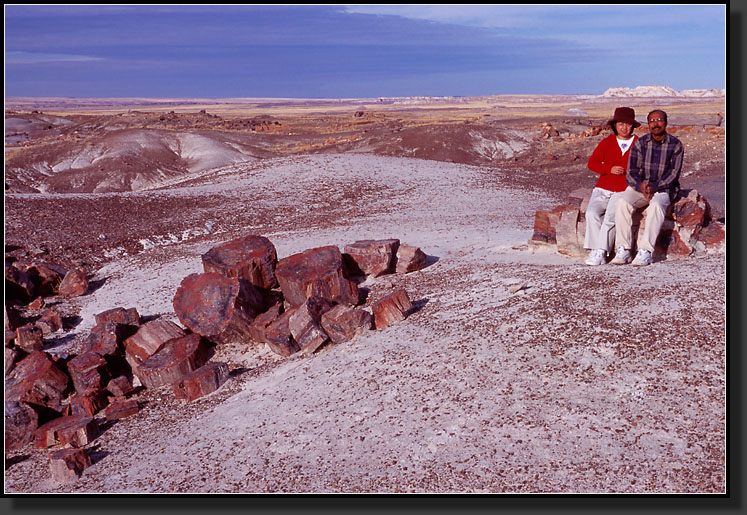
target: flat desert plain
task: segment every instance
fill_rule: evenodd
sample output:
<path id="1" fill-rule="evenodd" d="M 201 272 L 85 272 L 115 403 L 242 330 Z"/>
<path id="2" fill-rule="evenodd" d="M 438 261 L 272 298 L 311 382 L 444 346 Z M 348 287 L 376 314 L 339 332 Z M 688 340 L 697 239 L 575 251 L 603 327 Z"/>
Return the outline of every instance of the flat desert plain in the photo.
<path id="1" fill-rule="evenodd" d="M 726 221 L 724 99 L 613 99 L 590 96 L 501 96 L 470 99 L 352 99 L 333 101 L 266 99 L 193 100 L 6 99 L 5 261 L 22 264 L 40 260 L 81 267 L 89 274 L 90 290 L 80 297 L 44 299 L 64 315 L 64 328 L 44 338 L 45 352 L 65 360 L 79 352 L 99 313 L 116 307 L 135 308 L 142 317 L 179 322 L 171 302 L 183 278 L 202 269 L 201 255 L 217 245 L 250 233 L 268 237 L 280 258 L 325 245 L 344 246 L 359 240 L 396 238 L 428 255 L 422 271 L 366 278 L 364 308 L 396 288 L 405 288 L 414 306 L 407 319 L 380 330 L 370 330 L 341 345 L 326 344 L 311 355 L 283 357 L 250 340 L 217 345 L 212 360 L 228 363 L 231 377 L 219 390 L 190 402 L 176 399 L 170 387 L 136 390 L 140 412 L 114 422 L 97 413 L 102 433 L 86 447 L 92 463 L 75 482 L 56 482 L 50 471 L 49 450 L 27 446 L 5 454 L 5 493 L 722 493 L 726 491 L 726 265 L 724 252 L 657 261 L 649 267 L 590 266 L 549 249 L 530 248 L 535 212 L 562 204 L 570 191 L 593 187 L 596 175 L 585 167 L 592 150 L 608 133 L 605 123 L 619 105 L 634 107 L 640 121 L 656 106 L 669 112 L 669 130 L 686 145 L 682 188 L 697 188 L 711 203 L 712 217 Z M 34 311 L 15 305 L 20 315 L 33 320 Z"/>

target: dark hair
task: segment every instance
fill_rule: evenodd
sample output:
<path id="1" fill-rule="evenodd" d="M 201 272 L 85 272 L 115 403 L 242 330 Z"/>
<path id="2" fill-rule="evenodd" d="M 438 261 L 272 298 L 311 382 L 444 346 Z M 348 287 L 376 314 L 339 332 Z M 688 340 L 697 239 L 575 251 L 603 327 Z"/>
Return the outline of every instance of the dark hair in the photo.
<path id="1" fill-rule="evenodd" d="M 663 116 L 665 124 L 666 122 L 667 124 L 667 116 L 666 112 L 660 109 L 656 109 L 649 112 L 649 114 L 647 116 L 647 121 L 653 113 L 659 113 Z"/>

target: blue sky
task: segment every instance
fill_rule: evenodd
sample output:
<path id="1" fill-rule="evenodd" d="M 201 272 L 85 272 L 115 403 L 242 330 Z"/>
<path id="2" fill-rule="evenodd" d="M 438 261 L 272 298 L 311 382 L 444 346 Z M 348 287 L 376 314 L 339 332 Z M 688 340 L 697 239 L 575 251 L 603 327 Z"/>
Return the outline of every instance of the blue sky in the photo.
<path id="1" fill-rule="evenodd" d="M 352 98 L 425 95 L 456 96 L 503 94 L 600 94 L 612 86 L 667 85 L 677 90 L 726 87 L 726 4 L 680 5 L 451 5 L 267 5 L 219 6 L 181 5 L 5 5 L 5 96 L 225 98 L 232 97 Z"/>

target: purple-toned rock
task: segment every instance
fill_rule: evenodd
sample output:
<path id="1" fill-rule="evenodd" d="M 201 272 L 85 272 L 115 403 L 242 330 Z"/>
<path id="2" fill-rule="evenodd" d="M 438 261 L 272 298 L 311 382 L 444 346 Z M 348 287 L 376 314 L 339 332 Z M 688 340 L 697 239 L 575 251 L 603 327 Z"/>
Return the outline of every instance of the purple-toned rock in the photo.
<path id="1" fill-rule="evenodd" d="M 94 317 L 97 325 L 103 324 L 106 322 L 112 322 L 116 324 L 120 324 L 132 326 L 140 326 L 140 316 L 136 308 L 128 308 L 118 307 L 96 314 Z"/>
<path id="2" fill-rule="evenodd" d="M 327 246 L 304 251 L 279 260 L 275 273 L 286 301 L 293 306 L 298 306 L 304 303 L 306 299 L 314 296 L 347 305 L 357 305 L 359 298 L 358 288 L 356 283 L 345 277 L 341 251 L 335 246 Z"/>
<path id="3" fill-rule="evenodd" d="M 706 250 L 717 251 L 723 250 L 725 246 L 726 234 L 726 225 L 723 223 L 715 221 L 710 221 L 707 225 L 699 229 L 695 234 L 696 240 L 705 246 Z"/>
<path id="4" fill-rule="evenodd" d="M 23 402 L 11 401 L 5 401 L 5 451 L 7 451 L 19 449 L 34 441 L 35 432 L 38 427 L 38 416 L 35 410 L 27 404 Z"/>
<path id="5" fill-rule="evenodd" d="M 373 315 L 376 329 L 381 329 L 388 326 L 405 319 L 413 306 L 405 289 L 399 289 L 372 304 Z"/>
<path id="6" fill-rule="evenodd" d="M 117 397 L 125 397 L 134 391 L 135 391 L 135 388 L 130 380 L 127 376 L 122 375 L 113 378 L 107 383 L 106 390 L 114 396 Z"/>
<path id="7" fill-rule="evenodd" d="M 201 257 L 205 272 L 215 272 L 230 277 L 236 277 L 246 279 L 257 288 L 266 289 L 271 289 L 278 286 L 275 276 L 275 267 L 277 263 L 276 249 L 269 239 L 262 236 L 252 235 L 235 239 L 211 249 Z"/>
<path id="8" fill-rule="evenodd" d="M 5 350 L 5 377 L 15 368 L 16 364 L 26 357 L 28 353 L 14 346 L 8 346 L 6 343 Z"/>
<path id="9" fill-rule="evenodd" d="M 118 334 L 118 324 L 111 322 L 104 322 L 98 324 L 91 329 L 87 339 L 83 341 L 82 352 L 95 352 L 103 356 L 110 355 L 110 356 L 121 355 L 123 351 L 123 342 L 125 338 L 120 338 Z"/>
<path id="10" fill-rule="evenodd" d="M 401 243 L 397 251 L 396 262 L 396 266 L 395 270 L 397 274 L 408 273 L 425 268 L 427 261 L 427 256 L 420 248 L 413 246 L 402 244 Z"/>
<path id="11" fill-rule="evenodd" d="M 50 471 L 53 480 L 59 483 L 71 483 L 78 480 L 86 468 L 92 464 L 87 450 L 83 448 L 66 448 L 55 451 L 50 454 Z"/>
<path id="12" fill-rule="evenodd" d="M 250 326 L 249 330 L 251 335 L 255 342 L 260 343 L 266 343 L 266 332 L 268 327 L 279 317 L 283 309 L 283 305 L 278 303 L 273 305 L 270 309 L 256 317 Z"/>
<path id="13" fill-rule="evenodd" d="M 36 326 L 40 327 L 44 335 L 55 333 L 63 328 L 63 321 L 61 316 L 54 308 L 49 308 L 44 311 L 39 319 L 35 323 Z"/>
<path id="14" fill-rule="evenodd" d="M 158 319 L 148 322 L 142 325 L 135 334 L 124 341 L 127 362 L 134 369 L 141 364 L 157 351 L 165 342 L 174 338 L 180 337 L 186 334 L 183 329 L 171 321 Z"/>
<path id="15" fill-rule="evenodd" d="M 366 331 L 371 329 L 372 325 L 372 315 L 368 312 L 362 309 L 349 307 L 342 305 L 337 305 L 324 313 L 321 318 L 321 326 L 333 343 L 338 344 L 345 342 Z"/>
<path id="16" fill-rule="evenodd" d="M 191 274 L 183 280 L 173 300 L 174 310 L 181 322 L 192 331 L 216 343 L 243 342 L 252 337 L 248 329 L 255 317 L 264 311 L 264 302 L 258 289 L 246 280 L 227 276 L 213 272 L 208 272 L 201 274 Z"/>
<path id="17" fill-rule="evenodd" d="M 133 371 L 146 388 L 155 388 L 167 384 L 173 384 L 186 375 L 204 365 L 210 359 L 210 350 L 206 341 L 196 333 L 166 341 L 159 350 Z"/>
<path id="18" fill-rule="evenodd" d="M 76 393 L 72 395 L 70 399 L 69 410 L 70 414 L 76 416 L 85 416 L 92 417 L 108 405 L 108 401 L 106 392 L 100 389 L 88 391 L 84 394 Z"/>
<path id="19" fill-rule="evenodd" d="M 182 400 L 191 401 L 218 390 L 229 378 L 229 371 L 227 363 L 217 362 L 210 362 L 182 377 L 179 381 L 173 384 L 172 388 L 176 398 Z"/>
<path id="20" fill-rule="evenodd" d="M 315 297 L 311 297 L 298 307 L 293 315 L 289 318 L 289 327 L 292 336 L 299 346 L 303 355 L 308 356 L 316 350 L 328 340 L 328 336 L 321 327 L 321 315 L 333 307 L 332 301 Z"/>
<path id="21" fill-rule="evenodd" d="M 289 356 L 300 350 L 298 343 L 294 340 L 289 327 L 289 322 L 290 318 L 299 307 L 291 307 L 283 313 L 279 315 L 277 319 L 268 326 L 265 332 L 265 341 L 270 349 L 275 353 L 285 357 Z"/>
<path id="22" fill-rule="evenodd" d="M 59 286 L 67 272 L 65 268 L 59 265 L 52 263 L 34 263 L 29 267 L 27 271 L 35 287 L 36 294 L 42 296 L 49 296 L 54 295 L 58 292 Z"/>
<path id="23" fill-rule="evenodd" d="M 73 268 L 67 272 L 58 287 L 58 294 L 64 297 L 70 298 L 84 295 L 88 290 L 89 284 L 87 276 L 84 270 L 80 268 Z"/>
<path id="24" fill-rule="evenodd" d="M 33 282 L 26 271 L 22 270 L 11 264 L 5 264 L 5 301 L 17 300 L 26 303 L 32 300 L 35 294 Z"/>
<path id="25" fill-rule="evenodd" d="M 395 260 L 400 243 L 400 239 L 385 239 L 383 240 L 360 240 L 348 245 L 344 246 L 344 253 L 350 257 L 362 275 L 370 275 L 374 277 L 394 272 Z"/>
<path id="26" fill-rule="evenodd" d="M 50 408 L 59 411 L 61 403 L 69 384 L 68 375 L 59 368 L 46 352 L 40 351 L 30 354 L 19 362 L 6 379 L 5 388 L 5 401 L 25 402 Z"/>
<path id="27" fill-rule="evenodd" d="M 130 416 L 139 412 L 140 407 L 136 399 L 115 398 L 107 408 L 104 413 L 107 421 L 118 420 Z"/>
<path id="28" fill-rule="evenodd" d="M 34 446 L 37 448 L 46 448 L 58 445 L 64 445 L 68 444 L 73 447 L 83 447 L 91 442 L 100 435 L 100 431 L 99 426 L 91 416 L 72 415 L 59 417 L 48 422 L 37 429 L 35 435 L 35 442 Z"/>
<path id="29" fill-rule="evenodd" d="M 68 362 L 67 367 L 75 389 L 78 394 L 85 395 L 89 393 L 103 389 L 110 379 L 110 375 L 106 361 L 102 356 L 95 352 L 89 351 L 76 356 Z"/>
<path id="30" fill-rule="evenodd" d="M 16 334 L 15 341 L 17 346 L 26 352 L 29 353 L 43 350 L 43 333 L 41 328 L 32 324 L 27 324 L 16 329 Z"/>

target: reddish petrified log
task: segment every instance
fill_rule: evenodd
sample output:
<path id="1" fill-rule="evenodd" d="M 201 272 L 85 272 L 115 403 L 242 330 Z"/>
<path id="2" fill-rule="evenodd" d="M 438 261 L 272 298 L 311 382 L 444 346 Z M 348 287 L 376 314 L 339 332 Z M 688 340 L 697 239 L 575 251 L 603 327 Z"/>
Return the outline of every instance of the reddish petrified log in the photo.
<path id="1" fill-rule="evenodd" d="M 6 379 L 5 387 L 6 401 L 21 401 L 46 407 L 56 410 L 60 410 L 60 405 L 69 384 L 69 377 L 54 362 L 46 352 L 41 351 L 30 354 L 18 363 Z"/>
<path id="2" fill-rule="evenodd" d="M 274 304 L 269 310 L 257 316 L 249 327 L 249 331 L 253 339 L 258 343 L 266 343 L 266 329 L 279 317 L 282 312 L 282 304 Z"/>
<path id="3" fill-rule="evenodd" d="M 38 427 L 38 415 L 34 409 L 24 402 L 10 401 L 6 401 L 5 404 L 4 432 L 5 436 L 5 451 L 15 450 L 23 447 L 34 440 L 35 431 Z"/>
<path id="4" fill-rule="evenodd" d="M 59 417 L 41 426 L 36 430 L 35 439 L 35 447 L 40 448 L 45 448 L 57 445 L 64 445 L 68 444 L 74 447 L 82 447 L 88 444 L 100 435 L 100 431 L 99 426 L 91 416 L 72 415 Z"/>
<path id="5" fill-rule="evenodd" d="M 34 263 L 28 268 L 27 272 L 29 276 L 34 284 L 36 295 L 49 296 L 56 294 L 61 283 L 67 271 L 64 267 L 53 263 Z"/>
<path id="6" fill-rule="evenodd" d="M 694 189 L 689 191 L 687 196 L 678 200 L 672 207 L 671 211 L 673 220 L 682 226 L 688 228 L 693 228 L 703 226 L 711 218 L 710 206 L 707 200 L 699 194 L 697 190 Z"/>
<path id="7" fill-rule="evenodd" d="M 300 350 L 298 343 L 294 340 L 289 327 L 289 322 L 290 318 L 298 308 L 296 307 L 291 307 L 283 313 L 272 323 L 268 326 L 265 332 L 265 340 L 269 348 L 277 354 L 287 357 Z"/>
<path id="8" fill-rule="evenodd" d="M 28 353 L 16 347 L 8 346 L 6 337 L 5 355 L 5 377 L 15 368 L 16 364 L 26 357 Z"/>
<path id="9" fill-rule="evenodd" d="M 726 238 L 726 225 L 723 223 L 715 221 L 710 221 L 707 225 L 701 228 L 694 234 L 697 241 L 702 243 L 708 249 L 716 249 L 723 246 Z"/>
<path id="10" fill-rule="evenodd" d="M 222 275 L 214 272 L 208 272 L 201 274 L 191 274 L 183 280 L 173 300 L 174 309 L 180 321 L 192 331 L 216 343 L 243 342 L 250 338 L 249 328 L 255 317 L 264 311 L 264 303 L 260 291 L 246 280 Z"/>
<path id="11" fill-rule="evenodd" d="M 372 317 L 370 313 L 362 309 L 349 307 L 342 305 L 337 305 L 327 311 L 321 316 L 321 325 L 323 329 L 333 343 L 338 344 L 348 341 L 357 335 L 372 328 Z"/>
<path id="12" fill-rule="evenodd" d="M 134 369 L 146 360 L 152 355 L 168 340 L 186 335 L 184 330 L 171 321 L 158 319 L 148 322 L 142 325 L 135 334 L 124 341 L 127 362 Z"/>
<path id="13" fill-rule="evenodd" d="M 80 268 L 73 268 L 67 272 L 58 287 L 58 293 L 64 297 L 70 298 L 84 295 L 88 290 L 89 284 L 87 276 L 84 270 Z"/>
<path id="14" fill-rule="evenodd" d="M 303 355 L 308 355 L 312 353 L 325 343 L 329 338 L 321 326 L 321 315 L 333 307 L 333 303 L 328 300 L 315 297 L 311 297 L 298 307 L 295 312 L 289 319 L 289 327 L 292 337 L 299 346 Z"/>
<path id="15" fill-rule="evenodd" d="M 395 270 L 398 274 L 403 273 L 407 273 L 420 270 L 426 267 L 427 260 L 427 256 L 420 248 L 404 244 L 401 244 L 398 249 L 396 257 L 396 266 Z"/>
<path id="16" fill-rule="evenodd" d="M 121 419 L 137 413 L 140 408 L 136 398 L 131 398 L 133 399 L 119 398 L 120 397 L 114 399 L 104 412 L 105 417 L 108 421 Z"/>
<path id="17" fill-rule="evenodd" d="M 116 397 L 124 397 L 128 395 L 133 392 L 135 388 L 130 380 L 127 376 L 122 375 L 113 378 L 107 383 L 106 390 Z"/>
<path id="18" fill-rule="evenodd" d="M 173 384 L 172 388 L 176 398 L 182 400 L 191 401 L 215 391 L 226 382 L 229 376 L 229 371 L 227 363 L 217 362 L 210 362 L 182 377 L 179 381 Z"/>
<path id="19" fill-rule="evenodd" d="M 108 321 L 118 324 L 122 324 L 132 326 L 140 326 L 140 316 L 136 308 L 128 308 L 118 307 L 96 314 L 94 317 L 97 325 L 103 324 Z"/>
<path id="20" fill-rule="evenodd" d="M 76 393 L 70 398 L 69 411 L 71 415 L 79 415 L 92 417 L 108 405 L 108 401 L 106 392 L 100 389 L 98 389 L 89 391 L 84 394 Z"/>
<path id="21" fill-rule="evenodd" d="M 277 263 L 276 249 L 269 239 L 262 236 L 252 235 L 235 239 L 211 249 L 201 257 L 205 272 L 215 272 L 230 277 L 236 277 L 246 279 L 256 287 L 263 289 L 272 289 L 278 285 L 275 275 L 275 267 Z"/>
<path id="22" fill-rule="evenodd" d="M 197 369 L 207 362 L 210 357 L 209 347 L 199 334 L 194 333 L 167 341 L 159 350 L 133 371 L 146 388 L 156 388 L 165 384 L 172 384 L 185 375 Z"/>
<path id="23" fill-rule="evenodd" d="M 342 255 L 336 246 L 327 246 L 308 250 L 282 259 L 278 263 L 276 269 L 276 276 L 285 299 L 293 306 L 299 306 L 308 298 L 315 296 L 342 304 L 353 305 L 357 304 L 359 299 L 358 287 L 356 283 L 345 277 Z"/>
<path id="24" fill-rule="evenodd" d="M 16 334 L 15 341 L 17 346 L 23 350 L 29 353 L 43 350 L 43 332 L 41 328 L 32 324 L 27 324 L 16 329 Z"/>
<path id="25" fill-rule="evenodd" d="M 374 319 L 376 329 L 381 329 L 406 318 L 412 306 L 411 302 L 407 293 L 403 288 L 398 290 L 377 301 L 372 304 L 372 308 Z"/>
<path id="26" fill-rule="evenodd" d="M 70 483 L 78 480 L 86 468 L 92 464 L 87 450 L 82 448 L 66 448 L 55 451 L 50 454 L 50 470 L 52 479 L 60 483 Z"/>
<path id="27" fill-rule="evenodd" d="M 102 356 L 95 352 L 89 351 L 76 356 L 68 362 L 67 367 L 75 389 L 77 393 L 84 395 L 94 391 L 103 389 L 110 379 L 110 375 L 106 361 Z"/>
<path id="28" fill-rule="evenodd" d="M 374 277 L 394 272 L 395 260 L 400 243 L 400 239 L 385 239 L 383 240 L 360 240 L 348 245 L 344 246 L 344 253 L 352 259 L 359 270 L 365 275 L 370 275 Z"/>
<path id="29" fill-rule="evenodd" d="M 46 335 L 57 332 L 63 328 L 63 321 L 61 316 L 54 308 L 49 308 L 43 312 L 40 318 L 34 324 L 41 328 L 44 335 Z"/>

